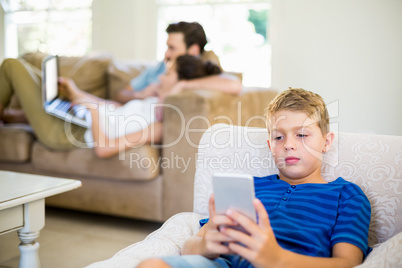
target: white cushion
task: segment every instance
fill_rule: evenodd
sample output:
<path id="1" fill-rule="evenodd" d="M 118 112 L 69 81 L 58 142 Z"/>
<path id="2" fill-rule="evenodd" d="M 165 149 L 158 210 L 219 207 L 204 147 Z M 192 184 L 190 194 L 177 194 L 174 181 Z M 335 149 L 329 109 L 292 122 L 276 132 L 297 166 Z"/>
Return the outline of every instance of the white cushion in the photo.
<path id="1" fill-rule="evenodd" d="M 402 267 L 402 233 L 399 233 L 377 247 L 373 249 L 373 251 L 369 254 L 364 263 L 355 268 L 367 268 L 396 267 Z"/>
<path id="2" fill-rule="evenodd" d="M 128 268 L 137 266 L 139 262 L 148 258 L 153 257 L 175 255 L 179 255 L 185 240 L 189 237 L 196 234 L 200 227 L 199 220 L 203 218 L 202 216 L 195 213 L 188 212 L 184 212 L 175 215 L 168 219 L 160 228 L 149 235 L 142 241 L 131 245 L 130 245 L 114 255 L 111 259 L 91 264 L 86 268 Z"/>

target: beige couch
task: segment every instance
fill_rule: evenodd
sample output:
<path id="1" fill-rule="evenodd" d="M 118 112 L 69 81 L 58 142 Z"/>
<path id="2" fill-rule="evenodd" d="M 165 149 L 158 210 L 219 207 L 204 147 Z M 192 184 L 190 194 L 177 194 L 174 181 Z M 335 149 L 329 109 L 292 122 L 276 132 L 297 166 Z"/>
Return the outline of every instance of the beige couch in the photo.
<path id="1" fill-rule="evenodd" d="M 54 151 L 47 148 L 37 140 L 28 125 L 10 125 L 0 126 L 0 169 L 56 176 L 76 178 L 82 180 L 83 186 L 79 189 L 47 199 L 46 204 L 52 206 L 148 220 L 162 221 L 179 212 L 192 210 L 193 191 L 197 146 L 203 131 L 215 123 L 229 123 L 237 125 L 264 126 L 263 113 L 267 104 L 277 93 L 272 90 L 249 90 L 245 93 L 237 96 L 202 90 L 182 93 L 168 98 L 165 103 L 172 106 L 164 109 L 164 137 L 162 146 L 147 145 L 129 150 L 111 159 L 98 159 L 92 149 L 79 148 L 69 151 Z M 72 77 L 80 88 L 104 98 L 111 98 L 146 66 L 146 63 L 116 61 L 111 56 L 103 54 L 80 57 L 60 57 L 60 75 Z M 25 55 L 24 59 L 38 68 L 44 55 L 39 53 Z M 18 105 L 15 100 L 12 105 Z"/>

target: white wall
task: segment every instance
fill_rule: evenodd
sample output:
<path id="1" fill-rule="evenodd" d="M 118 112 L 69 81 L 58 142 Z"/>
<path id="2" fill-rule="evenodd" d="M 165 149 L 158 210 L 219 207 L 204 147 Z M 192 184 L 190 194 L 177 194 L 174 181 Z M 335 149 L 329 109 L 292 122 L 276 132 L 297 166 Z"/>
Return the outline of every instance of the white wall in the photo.
<path id="1" fill-rule="evenodd" d="M 157 9 L 155 1 L 145 0 L 94 0 L 92 5 L 93 9 L 93 42 L 92 46 L 94 51 L 106 51 L 113 54 L 117 59 L 129 59 L 152 60 L 156 59 L 156 39 L 157 17 Z"/>
<path id="2" fill-rule="evenodd" d="M 319 93 L 329 103 L 338 103 L 339 112 L 338 125 L 340 131 L 384 134 L 395 135 L 402 135 L 402 0 L 273 0 L 272 13 L 273 70 L 272 83 L 273 87 L 283 90 L 289 87 L 300 87 Z"/>
<path id="3" fill-rule="evenodd" d="M 339 116 L 336 120 L 341 131 L 398 135 L 402 134 L 402 0 L 272 0 L 272 6 L 272 63 L 273 67 L 272 86 L 282 91 L 289 87 L 302 87 L 319 93 L 333 107 L 338 105 Z M 157 9 L 155 1 L 145 0 L 93 0 L 93 50 L 98 51 L 106 51 L 121 59 L 131 59 L 156 60 L 156 45 Z M 0 10 L 0 40 L 3 40 L 3 16 Z M 4 54 L 3 42 L 0 42 L 0 61 Z"/>

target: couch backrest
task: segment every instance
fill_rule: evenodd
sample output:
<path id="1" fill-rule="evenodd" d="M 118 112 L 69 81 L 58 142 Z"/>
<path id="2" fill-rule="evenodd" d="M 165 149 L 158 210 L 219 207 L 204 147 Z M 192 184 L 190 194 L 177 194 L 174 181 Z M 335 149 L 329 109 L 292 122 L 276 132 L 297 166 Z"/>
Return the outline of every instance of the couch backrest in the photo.
<path id="1" fill-rule="evenodd" d="M 112 55 L 104 52 L 99 53 L 92 53 L 81 56 L 74 57 L 66 56 L 59 56 L 60 76 L 64 76 L 72 78 L 80 89 L 81 89 L 102 98 L 110 99 L 114 99 L 117 93 L 122 89 L 128 85 L 130 81 L 141 73 L 145 68 L 157 64 L 157 61 L 145 60 L 122 60 L 114 59 Z M 25 53 L 21 58 L 32 65 L 35 69 L 40 70 L 42 59 L 50 54 L 39 52 Z M 206 55 L 206 60 L 219 61 L 217 57 L 213 52 L 209 51 Z M 241 80 L 243 74 L 234 72 L 227 73 L 236 76 Z"/>
<path id="2" fill-rule="evenodd" d="M 151 61 L 141 61 L 135 60 L 129 61 L 117 60 L 113 58 L 113 56 L 107 53 L 93 53 L 78 57 L 59 56 L 60 76 L 64 76 L 72 78 L 80 89 L 91 93 L 99 97 L 109 99 L 114 98 L 117 92 L 127 86 L 130 80 L 140 74 L 141 71 L 148 66 L 155 63 Z M 42 59 L 49 55 L 41 52 L 36 52 L 34 53 L 27 53 L 22 56 L 23 59 L 39 70 L 41 66 Z"/>
<path id="3" fill-rule="evenodd" d="M 59 56 L 59 75 L 72 78 L 79 88 L 90 93 L 102 98 L 109 98 L 108 85 L 108 68 L 112 60 L 112 56 L 105 53 L 93 53 L 95 54 L 90 54 L 80 57 L 75 57 Z M 48 54 L 39 52 L 27 53 L 22 56 L 22 58 L 36 68 L 41 70 L 41 63 L 43 58 L 48 56 Z"/>
<path id="4" fill-rule="evenodd" d="M 330 151 L 324 157 L 322 169 L 323 176 L 328 182 L 341 177 L 360 186 L 370 200 L 372 208 L 372 215 L 369 233 L 369 246 L 383 242 L 394 235 L 402 231 L 402 136 L 394 136 L 358 134 L 339 132 Z M 267 138 L 267 129 L 232 126 L 224 124 L 216 124 L 205 132 L 200 142 L 195 176 L 194 201 L 194 212 L 204 215 L 208 215 L 208 199 L 212 192 L 211 175 L 215 172 L 238 173 L 247 173 L 257 176 L 265 176 L 277 172 L 266 142 Z"/>

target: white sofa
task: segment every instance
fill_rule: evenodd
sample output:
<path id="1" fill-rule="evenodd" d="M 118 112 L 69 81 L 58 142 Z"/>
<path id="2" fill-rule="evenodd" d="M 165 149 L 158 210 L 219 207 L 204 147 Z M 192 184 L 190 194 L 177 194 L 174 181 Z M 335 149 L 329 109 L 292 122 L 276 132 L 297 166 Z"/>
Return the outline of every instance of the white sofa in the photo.
<path id="1" fill-rule="evenodd" d="M 337 137 L 330 151 L 325 155 L 322 170 L 323 176 L 329 182 L 340 176 L 359 185 L 370 200 L 372 208 L 372 217 L 369 232 L 369 245 L 375 247 L 363 264 L 357 267 L 402 267 L 402 136 L 394 136 L 342 133 L 336 133 Z M 189 236 L 195 234 L 199 229 L 198 221 L 208 215 L 208 200 L 211 193 L 211 173 L 218 172 L 249 173 L 256 176 L 263 176 L 277 172 L 266 144 L 267 136 L 266 130 L 261 128 L 250 128 L 217 124 L 206 131 L 200 141 L 195 179 L 194 198 L 194 213 L 189 212 L 177 214 L 167 220 L 161 228 L 152 233 L 144 240 L 134 244 L 122 250 L 107 260 L 98 262 L 88 266 L 92 268 L 111 267 L 135 267 L 140 261 L 149 257 L 180 254 L 183 243 Z"/>

